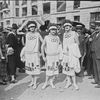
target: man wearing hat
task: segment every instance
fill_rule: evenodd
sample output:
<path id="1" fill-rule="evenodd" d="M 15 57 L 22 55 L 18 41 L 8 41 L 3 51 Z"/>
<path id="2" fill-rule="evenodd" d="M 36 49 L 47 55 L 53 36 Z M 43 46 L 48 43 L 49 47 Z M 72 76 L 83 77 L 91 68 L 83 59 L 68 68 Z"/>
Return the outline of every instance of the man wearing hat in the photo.
<path id="1" fill-rule="evenodd" d="M 98 85 L 94 87 L 99 88 L 100 88 L 100 21 L 98 22 L 99 21 L 95 22 L 96 28 L 96 32 L 95 30 L 94 35 L 92 39 L 91 47 L 92 55 L 93 63 L 94 77 L 94 82 L 91 83 L 96 84 Z"/>
<path id="2" fill-rule="evenodd" d="M 86 52 L 86 47 L 85 38 L 85 34 L 83 32 L 83 26 L 81 25 L 76 25 L 76 32 L 77 32 L 79 36 L 78 35 L 79 43 L 79 48 L 82 56 L 81 56 L 80 60 L 81 68 L 81 72 L 77 75 L 81 77 L 84 75 L 84 69 L 86 68 L 83 67 L 83 63 Z"/>
<path id="3" fill-rule="evenodd" d="M 96 23 L 92 22 L 91 21 L 89 30 L 90 34 L 90 38 L 89 36 L 86 46 L 87 47 L 86 50 L 86 67 L 88 76 L 90 76 L 89 79 L 93 79 L 94 74 L 93 73 L 93 62 L 91 52 L 91 42 L 94 35 L 95 29 L 95 24 Z"/>

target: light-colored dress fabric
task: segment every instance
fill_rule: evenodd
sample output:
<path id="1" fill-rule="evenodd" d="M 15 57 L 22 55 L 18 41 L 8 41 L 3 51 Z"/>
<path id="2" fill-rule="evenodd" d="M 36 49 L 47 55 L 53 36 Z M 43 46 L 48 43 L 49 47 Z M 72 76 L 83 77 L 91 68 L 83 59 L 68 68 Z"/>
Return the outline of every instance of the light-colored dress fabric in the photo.
<path id="1" fill-rule="evenodd" d="M 46 75 L 50 76 L 58 74 L 59 70 L 58 72 L 58 65 L 60 53 L 60 46 L 61 48 L 60 44 L 60 40 L 58 36 L 53 36 L 49 35 L 45 37 L 46 45 L 46 50 L 45 48 L 47 62 L 46 63 Z"/>
<path id="2" fill-rule="evenodd" d="M 76 71 L 76 73 L 80 72 L 80 64 L 79 59 L 81 56 L 80 51 L 78 45 L 75 40 L 78 35 L 76 35 L 78 34 L 73 31 L 69 32 L 71 33 L 64 33 L 63 40 L 63 59 L 62 63 L 63 67 L 63 73 L 69 75 L 73 76 L 73 74 L 74 76 Z"/>
<path id="3" fill-rule="evenodd" d="M 30 32 L 26 34 L 26 42 L 25 46 L 22 51 L 21 54 L 21 56 L 23 56 L 22 59 L 23 60 L 25 61 L 25 65 L 26 73 L 32 75 L 36 75 L 40 74 L 40 63 L 39 48 L 39 42 L 40 34 L 38 32 L 32 33 L 30 33 Z M 23 55 L 24 54 L 24 57 Z"/>

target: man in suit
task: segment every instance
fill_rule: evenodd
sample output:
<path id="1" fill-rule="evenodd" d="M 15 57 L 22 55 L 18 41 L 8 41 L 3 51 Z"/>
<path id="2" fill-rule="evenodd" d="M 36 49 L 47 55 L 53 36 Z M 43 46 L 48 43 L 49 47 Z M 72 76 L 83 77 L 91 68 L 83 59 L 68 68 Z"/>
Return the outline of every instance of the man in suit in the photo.
<path id="1" fill-rule="evenodd" d="M 91 46 L 92 54 L 93 63 L 94 77 L 94 82 L 91 83 L 96 84 L 98 85 L 94 87 L 96 88 L 100 88 L 100 22 L 95 22 L 96 26 L 96 30 L 94 34 Z"/>
<path id="2" fill-rule="evenodd" d="M 92 37 L 94 36 L 95 30 L 95 23 L 93 21 L 91 24 L 90 22 L 90 27 L 89 31 L 90 33 L 90 37 L 88 39 L 86 46 L 86 58 L 85 56 L 86 62 L 86 67 L 88 75 L 89 77 L 90 75 L 89 79 L 93 79 L 94 74 L 93 69 L 93 64 L 91 52 L 91 47 Z"/>

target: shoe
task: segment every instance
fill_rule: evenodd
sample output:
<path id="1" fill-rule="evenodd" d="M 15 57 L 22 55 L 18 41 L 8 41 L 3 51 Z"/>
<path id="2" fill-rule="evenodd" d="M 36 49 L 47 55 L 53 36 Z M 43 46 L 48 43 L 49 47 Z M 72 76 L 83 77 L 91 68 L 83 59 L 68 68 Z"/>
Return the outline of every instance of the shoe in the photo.
<path id="1" fill-rule="evenodd" d="M 37 88 L 36 84 L 35 86 L 34 84 L 32 88 L 35 90 Z"/>
<path id="2" fill-rule="evenodd" d="M 90 82 L 93 84 L 97 84 L 97 82 Z"/>
<path id="3" fill-rule="evenodd" d="M 0 85 L 7 85 L 7 82 L 0 82 Z"/>
<path id="4" fill-rule="evenodd" d="M 98 86 L 95 86 L 95 88 L 100 88 L 100 85 L 96 85 Z"/>
<path id="5" fill-rule="evenodd" d="M 45 89 L 47 87 L 47 83 L 44 83 L 43 87 L 42 85 L 42 89 Z"/>
<path id="6" fill-rule="evenodd" d="M 27 86 L 30 87 L 34 85 L 34 83 L 32 82 Z"/>
<path id="7" fill-rule="evenodd" d="M 67 83 L 64 88 L 65 88 L 65 89 L 70 87 L 71 85 L 71 83 Z"/>
<path id="8" fill-rule="evenodd" d="M 56 88 L 52 81 L 53 80 L 50 80 L 50 84 L 53 89 Z"/>
<path id="9" fill-rule="evenodd" d="M 79 90 L 79 89 L 78 85 L 74 84 L 75 90 Z"/>
<path id="10" fill-rule="evenodd" d="M 16 83 L 18 81 L 16 80 L 11 80 L 10 83 Z"/>
<path id="11" fill-rule="evenodd" d="M 87 79 L 93 79 L 93 76 L 91 76 Z"/>

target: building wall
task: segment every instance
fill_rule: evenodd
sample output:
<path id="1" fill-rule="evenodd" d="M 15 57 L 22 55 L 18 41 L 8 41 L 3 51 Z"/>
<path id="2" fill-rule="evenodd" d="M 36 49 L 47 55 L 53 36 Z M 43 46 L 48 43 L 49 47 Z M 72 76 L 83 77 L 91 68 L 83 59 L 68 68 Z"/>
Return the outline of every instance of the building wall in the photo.
<path id="1" fill-rule="evenodd" d="M 74 16 L 80 16 L 80 22 L 84 23 L 85 24 L 87 28 L 89 28 L 90 18 L 90 13 L 93 12 L 100 12 L 100 1 L 80 1 L 81 3 L 80 2 L 80 7 L 77 9 L 73 9 L 73 7 L 74 1 L 66 1 L 66 11 L 61 12 L 57 12 L 57 2 L 55 1 L 47 1 L 37 0 L 37 2 L 31 3 L 31 0 L 28 0 L 27 5 L 22 5 L 22 0 L 19 0 L 19 6 L 15 6 L 15 1 L 13 0 L 11 0 L 10 3 L 9 7 L 10 11 L 8 14 L 5 14 L 5 12 L 3 17 L 5 17 L 1 20 L 0 21 L 0 22 L 4 22 L 4 27 L 11 26 L 12 24 L 13 23 L 22 24 L 23 21 L 28 19 L 31 18 L 36 18 L 36 19 L 40 18 L 41 15 L 44 19 L 45 20 L 50 20 L 51 22 L 55 22 L 55 23 L 57 22 L 57 18 L 60 17 L 66 17 L 64 18 L 69 19 L 73 21 L 74 20 Z M 50 2 L 51 4 L 50 10 L 51 10 L 50 14 L 47 14 L 43 15 L 43 3 L 45 3 L 46 2 Z M 32 13 L 31 6 L 33 5 L 37 5 L 38 7 L 38 14 L 36 15 L 32 15 Z M 27 7 L 27 12 L 28 10 L 27 16 L 22 16 L 22 9 L 23 7 Z M 19 8 L 19 17 L 16 17 L 15 14 L 15 8 Z M 10 20 L 10 25 L 7 25 L 7 20 Z"/>

